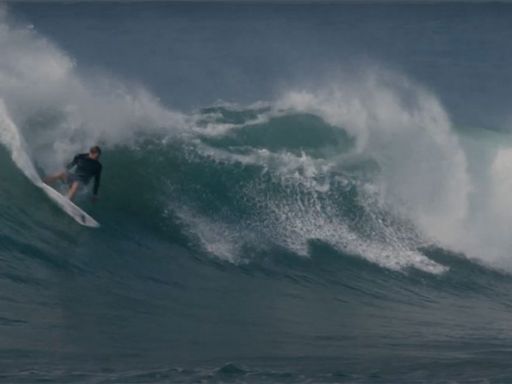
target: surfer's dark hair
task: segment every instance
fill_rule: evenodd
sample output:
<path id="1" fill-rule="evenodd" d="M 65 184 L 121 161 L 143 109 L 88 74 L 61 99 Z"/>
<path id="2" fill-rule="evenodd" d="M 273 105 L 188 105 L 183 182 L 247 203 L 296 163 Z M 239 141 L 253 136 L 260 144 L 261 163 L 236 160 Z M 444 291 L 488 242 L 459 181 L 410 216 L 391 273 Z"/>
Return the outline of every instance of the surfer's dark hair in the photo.
<path id="1" fill-rule="evenodd" d="M 94 146 L 90 148 L 90 152 L 95 153 L 99 153 L 97 154 L 101 155 L 101 150 L 99 146 Z"/>

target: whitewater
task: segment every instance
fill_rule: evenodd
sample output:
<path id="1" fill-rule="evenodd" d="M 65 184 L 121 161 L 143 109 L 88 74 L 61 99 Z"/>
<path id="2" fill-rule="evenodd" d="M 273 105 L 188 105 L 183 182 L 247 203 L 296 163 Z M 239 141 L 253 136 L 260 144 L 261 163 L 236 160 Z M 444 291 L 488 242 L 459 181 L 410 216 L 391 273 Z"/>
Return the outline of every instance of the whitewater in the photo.
<path id="1" fill-rule="evenodd" d="M 7 382 L 187 382 L 506 383 L 512 379 L 509 363 L 512 347 L 511 306 L 512 148 L 507 80 L 512 56 L 505 50 L 512 7 L 502 4 L 211 4 L 209 3 L 10 3 L 0 8 L 0 246 L 0 380 Z M 59 171 L 74 155 L 96 144 L 102 146 L 104 171 L 99 203 L 92 204 L 85 189 L 76 201 L 103 225 L 96 231 L 79 226 L 48 199 L 36 185 L 40 176 Z M 501 53 L 480 54 L 489 47 Z"/>

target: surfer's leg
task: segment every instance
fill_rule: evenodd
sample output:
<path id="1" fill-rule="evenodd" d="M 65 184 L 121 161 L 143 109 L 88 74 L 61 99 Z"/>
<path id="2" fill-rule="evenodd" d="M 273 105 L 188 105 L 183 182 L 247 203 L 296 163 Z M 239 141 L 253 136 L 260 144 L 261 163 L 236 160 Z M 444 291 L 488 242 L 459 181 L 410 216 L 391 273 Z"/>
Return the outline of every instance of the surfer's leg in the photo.
<path id="1" fill-rule="evenodd" d="M 74 197 L 77 192 L 80 185 L 80 182 L 78 181 L 74 181 L 71 185 L 67 194 L 67 196 L 69 200 L 73 200 Z"/>
<path id="2" fill-rule="evenodd" d="M 62 181 L 66 181 L 67 177 L 67 172 L 64 171 L 53 175 L 52 175 L 44 177 L 43 180 L 46 184 L 50 184 L 53 183 L 58 180 Z"/>

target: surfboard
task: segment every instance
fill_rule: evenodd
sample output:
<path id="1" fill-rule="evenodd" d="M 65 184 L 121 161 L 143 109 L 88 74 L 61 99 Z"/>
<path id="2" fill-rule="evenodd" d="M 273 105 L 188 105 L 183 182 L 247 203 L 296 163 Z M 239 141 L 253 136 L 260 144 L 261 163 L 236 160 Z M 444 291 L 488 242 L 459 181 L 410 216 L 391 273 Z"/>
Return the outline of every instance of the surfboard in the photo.
<path id="1" fill-rule="evenodd" d="M 61 194 L 56 190 L 41 181 L 37 183 L 37 186 L 41 188 L 51 200 L 55 202 L 60 208 L 70 216 L 78 223 L 86 227 L 97 228 L 101 225 L 94 219 L 71 201 L 66 197 Z"/>

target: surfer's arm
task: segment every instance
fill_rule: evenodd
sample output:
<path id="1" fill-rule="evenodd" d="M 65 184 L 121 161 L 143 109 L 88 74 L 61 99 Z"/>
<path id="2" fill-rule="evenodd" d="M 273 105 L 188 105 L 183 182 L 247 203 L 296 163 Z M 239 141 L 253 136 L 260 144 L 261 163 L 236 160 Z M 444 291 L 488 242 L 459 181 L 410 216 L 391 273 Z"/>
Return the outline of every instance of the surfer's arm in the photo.
<path id="1" fill-rule="evenodd" d="M 95 197 L 97 197 L 98 192 L 100 184 L 101 174 L 101 168 L 96 174 L 94 177 L 93 195 Z"/>
<path id="2" fill-rule="evenodd" d="M 73 159 L 66 167 L 67 170 L 69 170 L 78 164 L 77 163 L 77 162 L 80 155 L 76 155 Z"/>

